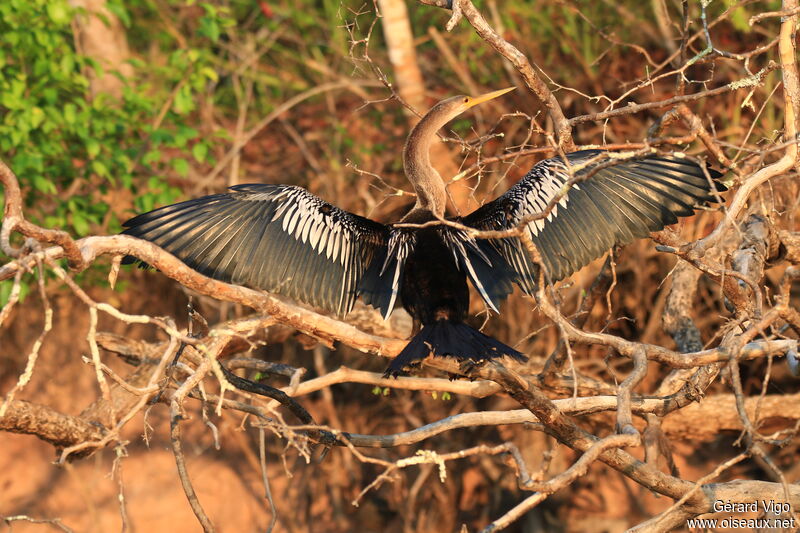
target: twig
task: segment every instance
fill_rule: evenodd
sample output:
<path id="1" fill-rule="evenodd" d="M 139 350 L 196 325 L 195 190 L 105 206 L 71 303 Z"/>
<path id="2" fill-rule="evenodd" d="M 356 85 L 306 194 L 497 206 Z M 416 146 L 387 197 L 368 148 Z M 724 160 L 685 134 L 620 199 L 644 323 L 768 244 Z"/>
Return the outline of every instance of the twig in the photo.
<path id="1" fill-rule="evenodd" d="M 780 67 L 776 62 L 770 62 L 767 66 L 750 76 L 713 89 L 710 89 L 687 95 L 679 95 L 663 100 L 638 104 L 631 103 L 621 108 L 581 115 L 569 119 L 568 123 L 570 127 L 589 122 L 596 122 L 631 114 L 636 114 L 646 110 L 663 108 L 711 97 L 748 87 L 756 86 L 762 83 L 766 75 Z"/>
<path id="2" fill-rule="evenodd" d="M 16 393 L 27 385 L 33 376 L 33 374 L 40 350 L 47 335 L 52 330 L 53 320 L 53 311 L 46 293 L 44 285 L 44 270 L 40 261 L 38 264 L 38 285 L 42 302 L 44 314 L 44 324 L 42 330 L 35 341 L 27 357 L 26 366 L 23 372 L 19 377 L 16 382 L 6 394 L 0 406 L 0 420 L 5 415 L 9 404 L 13 401 Z M 6 308 L 10 310 L 18 300 L 20 288 L 21 273 L 20 269 L 20 275 L 15 276 L 14 285 L 12 293 L 6 306 L 0 314 L 0 325 L 2 325 L 5 315 Z"/>
<path id="3" fill-rule="evenodd" d="M 504 57 L 513 64 L 522 77 L 528 87 L 545 107 L 553 122 L 560 149 L 569 152 L 576 148 L 572 137 L 572 123 L 567 120 L 560 105 L 546 84 L 535 71 L 525 55 L 498 34 L 475 7 L 470 0 L 456 0 L 457 3 L 443 5 L 439 2 L 430 2 L 419 0 L 423 3 L 453 9 L 454 13 L 459 12 L 473 27 L 478 35 Z"/>
<path id="4" fill-rule="evenodd" d="M 351 89 L 352 82 L 337 82 L 324 83 L 303 92 L 289 99 L 268 114 L 249 130 L 241 135 L 230 149 L 207 175 L 198 180 L 193 190 L 194 195 L 211 184 L 214 180 L 235 158 L 243 148 L 267 126 L 284 113 L 298 104 L 312 97 L 329 91 L 341 89 Z"/>
<path id="5" fill-rule="evenodd" d="M 170 440 L 182 486 L 192 510 L 206 533 L 212 533 L 216 530 L 202 507 L 192 485 L 186 466 L 185 458 L 182 450 L 181 441 L 180 421 L 184 418 L 182 404 L 184 399 L 189 393 L 211 370 L 210 360 L 204 359 L 193 373 L 179 388 L 175 393 L 170 404 Z"/>
<path id="6" fill-rule="evenodd" d="M 481 533 L 491 533 L 504 529 L 551 494 L 566 487 L 580 477 L 584 476 L 593 462 L 604 452 L 611 449 L 638 445 L 639 441 L 638 435 L 612 435 L 596 442 L 569 468 L 557 476 L 545 482 L 538 482 L 530 481 L 524 485 L 524 489 L 538 491 L 484 528 Z"/>
<path id="7" fill-rule="evenodd" d="M 704 484 L 718 477 L 721 473 L 745 459 L 747 455 L 742 453 L 720 464 L 710 473 L 699 479 L 694 488 L 686 493 L 669 508 L 653 519 L 631 530 L 637 533 L 645 533 L 663 531 L 664 522 L 670 525 L 674 525 L 676 521 L 683 521 L 696 513 L 688 513 L 682 509 L 682 505 L 703 488 Z"/>
<path id="8" fill-rule="evenodd" d="M 630 375 L 620 384 L 618 394 L 617 419 L 617 432 L 623 435 L 630 435 L 639 436 L 638 430 L 634 427 L 631 412 L 631 401 L 632 389 L 642 381 L 647 373 L 647 359 L 643 349 L 634 352 L 632 356 L 634 364 L 634 368 Z"/>
<path id="9" fill-rule="evenodd" d="M 128 455 L 122 446 L 118 446 L 115 450 L 116 454 L 112 468 L 112 474 L 117 482 L 117 497 L 119 504 L 120 516 L 122 523 L 121 532 L 125 533 L 130 530 L 130 523 L 127 508 L 127 500 L 125 495 L 124 486 L 122 464 L 122 459 Z"/>
<path id="10" fill-rule="evenodd" d="M 10 523 L 22 521 L 37 524 L 49 524 L 67 533 L 74 533 L 72 529 L 63 524 L 59 518 L 49 519 L 38 519 L 25 515 L 14 515 L 12 516 L 0 516 L 0 520 L 4 521 L 10 527 Z"/>
<path id="11" fill-rule="evenodd" d="M 64 462 L 73 454 L 82 453 L 86 450 L 94 450 L 103 447 L 119 436 L 119 431 L 137 414 L 145 407 L 149 400 L 150 394 L 140 396 L 129 410 L 118 419 L 115 426 L 110 431 L 106 432 L 102 438 L 95 440 L 83 440 L 63 449 L 59 458 L 59 462 Z M 176 338 L 172 337 L 169 344 L 164 351 L 158 363 L 152 370 L 146 387 L 148 391 L 154 391 L 153 387 L 162 377 L 167 364 L 171 360 L 178 348 L 178 342 Z"/>
<path id="12" fill-rule="evenodd" d="M 259 458 L 262 476 L 262 481 L 264 485 L 265 493 L 265 497 L 269 503 L 271 516 L 269 525 L 266 533 L 271 533 L 276 525 L 278 517 L 278 513 L 272 495 L 267 471 L 266 456 L 265 434 L 263 428 L 259 428 Z"/>

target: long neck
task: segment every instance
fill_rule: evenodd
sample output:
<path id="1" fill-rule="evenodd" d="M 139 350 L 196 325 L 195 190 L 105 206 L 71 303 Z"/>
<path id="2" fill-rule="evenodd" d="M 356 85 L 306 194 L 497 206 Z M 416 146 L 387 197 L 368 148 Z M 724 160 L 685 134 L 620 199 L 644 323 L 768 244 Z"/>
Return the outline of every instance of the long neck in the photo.
<path id="1" fill-rule="evenodd" d="M 449 118 L 437 113 L 429 112 L 412 130 L 407 139 L 404 150 L 404 168 L 407 176 L 415 190 L 417 197 L 415 208 L 429 209 L 435 216 L 444 217 L 446 203 L 446 193 L 443 180 L 430 161 L 430 148 L 432 143 L 436 141 L 436 132 L 446 123 Z"/>

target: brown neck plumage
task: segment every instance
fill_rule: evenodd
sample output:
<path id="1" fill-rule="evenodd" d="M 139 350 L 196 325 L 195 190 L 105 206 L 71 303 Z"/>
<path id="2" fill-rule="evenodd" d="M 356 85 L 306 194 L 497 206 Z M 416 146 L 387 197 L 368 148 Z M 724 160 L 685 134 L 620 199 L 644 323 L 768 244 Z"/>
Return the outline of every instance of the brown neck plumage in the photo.
<path id="1" fill-rule="evenodd" d="M 436 140 L 436 132 L 456 115 L 437 105 L 428 112 L 412 130 L 407 139 L 404 150 L 404 168 L 407 176 L 415 190 L 417 197 L 415 208 L 427 209 L 440 218 L 444 216 L 446 204 L 446 193 L 443 180 L 430 161 L 430 147 Z"/>

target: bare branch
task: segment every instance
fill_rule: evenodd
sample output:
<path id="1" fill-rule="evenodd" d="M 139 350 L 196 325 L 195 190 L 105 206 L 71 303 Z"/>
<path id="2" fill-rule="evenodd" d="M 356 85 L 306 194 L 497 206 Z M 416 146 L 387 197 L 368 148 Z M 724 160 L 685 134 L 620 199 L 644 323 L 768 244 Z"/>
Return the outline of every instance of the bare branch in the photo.
<path id="1" fill-rule="evenodd" d="M 422 3 L 456 10 L 472 25 L 478 35 L 504 57 L 513 64 L 522 77 L 528 87 L 545 107 L 553 122 L 558 140 L 559 148 L 567 152 L 575 150 L 575 145 L 571 135 L 572 124 L 566 118 L 560 105 L 546 84 L 535 71 L 526 56 L 497 33 L 480 13 L 470 0 L 452 0 L 452 2 L 430 2 L 423 0 L 418 0 Z"/>

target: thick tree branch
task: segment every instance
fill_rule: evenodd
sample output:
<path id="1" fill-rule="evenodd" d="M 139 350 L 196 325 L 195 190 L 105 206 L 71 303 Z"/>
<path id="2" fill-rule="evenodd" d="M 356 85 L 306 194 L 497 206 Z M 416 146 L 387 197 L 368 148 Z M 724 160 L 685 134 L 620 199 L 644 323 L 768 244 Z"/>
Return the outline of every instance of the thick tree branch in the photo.
<path id="1" fill-rule="evenodd" d="M 8 405 L 4 416 L 0 417 L 0 430 L 33 435 L 51 444 L 57 448 L 63 448 L 77 444 L 101 439 L 106 433 L 103 427 L 85 419 L 60 413 L 48 407 L 41 405 L 21 400 L 12 400 Z"/>

